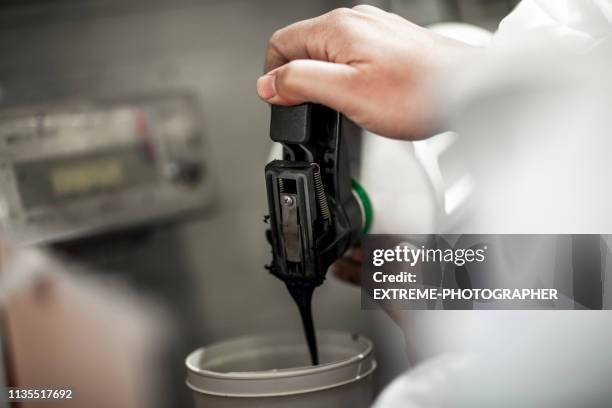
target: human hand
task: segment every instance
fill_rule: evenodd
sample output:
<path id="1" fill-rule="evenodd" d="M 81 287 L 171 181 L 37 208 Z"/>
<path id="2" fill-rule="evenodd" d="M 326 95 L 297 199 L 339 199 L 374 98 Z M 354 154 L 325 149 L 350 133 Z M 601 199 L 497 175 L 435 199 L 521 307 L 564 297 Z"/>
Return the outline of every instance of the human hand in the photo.
<path id="1" fill-rule="evenodd" d="M 334 262 L 329 270 L 339 279 L 346 282 L 358 285 L 361 283 L 361 277 L 363 254 L 362 248 L 356 247 L 351 249 L 342 257 Z"/>
<path id="2" fill-rule="evenodd" d="M 260 97 L 271 104 L 288 105 L 310 102 L 323 104 L 341 112 L 362 127 L 384 136 L 402 139 L 419 139 L 431 134 L 434 114 L 433 99 L 428 90 L 438 71 L 454 61 L 472 47 L 416 25 L 396 15 L 371 6 L 362 5 L 349 9 L 337 9 L 316 18 L 298 22 L 275 32 L 269 42 L 266 59 L 265 74 L 257 80 L 257 90 Z"/>

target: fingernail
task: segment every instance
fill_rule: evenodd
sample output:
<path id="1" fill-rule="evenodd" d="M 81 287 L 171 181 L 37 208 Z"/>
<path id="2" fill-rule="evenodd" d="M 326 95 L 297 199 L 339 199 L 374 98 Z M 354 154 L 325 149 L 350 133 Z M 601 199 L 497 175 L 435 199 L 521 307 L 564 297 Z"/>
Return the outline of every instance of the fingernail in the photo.
<path id="1" fill-rule="evenodd" d="M 257 91 L 259 96 L 263 99 L 267 100 L 271 98 L 276 95 L 275 86 L 275 77 L 272 75 L 265 75 L 260 77 L 257 81 Z"/>

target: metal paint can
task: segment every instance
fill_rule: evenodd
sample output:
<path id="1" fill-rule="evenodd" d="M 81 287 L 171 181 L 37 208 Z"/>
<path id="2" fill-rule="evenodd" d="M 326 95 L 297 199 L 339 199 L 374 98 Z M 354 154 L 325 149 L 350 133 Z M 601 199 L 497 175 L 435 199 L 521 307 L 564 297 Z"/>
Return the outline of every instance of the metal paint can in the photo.
<path id="1" fill-rule="evenodd" d="M 347 406 L 357 408 L 370 406 L 372 398 L 372 374 L 376 367 L 372 342 L 363 336 L 333 331 L 321 331 L 317 333 L 321 364 L 314 366 L 309 364 L 310 356 L 302 333 L 272 333 L 242 337 L 213 344 L 194 351 L 186 358 L 187 376 L 187 385 L 193 391 L 195 407 L 220 408 L 263 407 L 268 408 L 284 407 L 303 408 L 307 407 L 332 408 Z"/>

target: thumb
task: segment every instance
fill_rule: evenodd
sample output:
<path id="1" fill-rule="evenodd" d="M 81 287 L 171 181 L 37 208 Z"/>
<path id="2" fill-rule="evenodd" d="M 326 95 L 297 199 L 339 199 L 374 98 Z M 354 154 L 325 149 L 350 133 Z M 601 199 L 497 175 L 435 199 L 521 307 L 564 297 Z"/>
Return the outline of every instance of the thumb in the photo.
<path id="1" fill-rule="evenodd" d="M 354 87 L 352 83 L 357 70 L 349 65 L 333 63 L 316 60 L 307 60 L 295 60 L 273 70 L 258 79 L 257 84 L 257 90 L 260 97 L 268 103 L 282 105 L 292 105 L 307 102 L 313 102 L 322 104 L 339 111 L 345 111 L 347 106 L 355 98 L 350 94 Z"/>

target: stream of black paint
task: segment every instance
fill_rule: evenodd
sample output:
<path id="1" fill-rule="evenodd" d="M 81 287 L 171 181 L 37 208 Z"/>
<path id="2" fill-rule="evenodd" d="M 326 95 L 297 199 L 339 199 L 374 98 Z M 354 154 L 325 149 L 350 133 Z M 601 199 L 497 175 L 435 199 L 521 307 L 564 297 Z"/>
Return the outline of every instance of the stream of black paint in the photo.
<path id="1" fill-rule="evenodd" d="M 302 320 L 304 331 L 310 354 L 312 365 L 319 365 L 318 351 L 315 331 L 312 314 L 312 297 L 315 287 L 314 285 L 302 284 L 298 284 L 287 282 L 286 284 L 289 291 L 298 306 Z"/>

